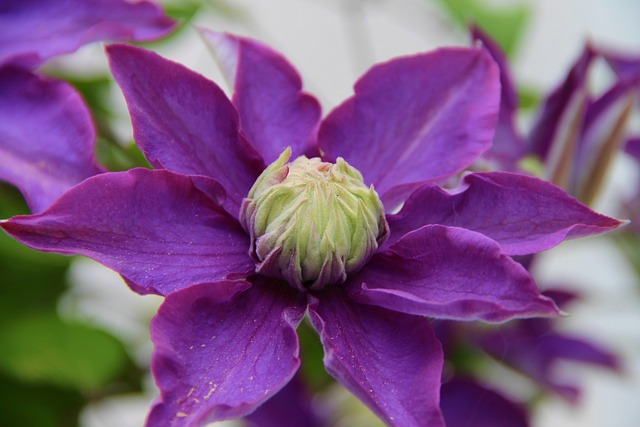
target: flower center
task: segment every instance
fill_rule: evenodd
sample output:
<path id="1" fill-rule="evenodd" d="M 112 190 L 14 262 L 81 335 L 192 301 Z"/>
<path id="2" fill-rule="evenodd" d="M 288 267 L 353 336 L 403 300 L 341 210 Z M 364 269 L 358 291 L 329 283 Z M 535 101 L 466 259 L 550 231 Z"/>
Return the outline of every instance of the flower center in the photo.
<path id="1" fill-rule="evenodd" d="M 303 156 L 288 164 L 291 150 L 287 150 L 260 175 L 242 204 L 240 219 L 251 238 L 251 254 L 257 262 L 257 272 L 272 277 L 282 278 L 298 289 L 312 288 L 317 289 L 329 284 L 338 284 L 344 282 L 348 274 L 359 270 L 369 259 L 389 234 L 382 204 L 374 189 L 365 185 L 360 173 L 339 157 L 335 164 Z"/>

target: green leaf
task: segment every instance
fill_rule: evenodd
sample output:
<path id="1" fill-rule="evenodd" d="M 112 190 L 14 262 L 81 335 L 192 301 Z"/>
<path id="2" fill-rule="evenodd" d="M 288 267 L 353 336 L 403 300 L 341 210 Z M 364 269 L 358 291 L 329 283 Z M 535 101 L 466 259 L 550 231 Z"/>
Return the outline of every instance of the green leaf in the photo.
<path id="1" fill-rule="evenodd" d="M 481 0 L 439 0 L 456 22 L 465 28 L 474 23 L 491 36 L 502 48 L 509 57 L 514 57 L 524 29 L 529 19 L 530 13 L 530 6 L 523 4 L 518 4 L 500 8 L 486 4 L 486 2 Z"/>
<path id="2" fill-rule="evenodd" d="M 81 395 L 76 391 L 49 386 L 35 385 L 22 383 L 4 375 L 0 375 L 0 398 L 2 413 L 0 425 L 4 427 L 73 427 L 78 425 L 78 417 L 85 403 Z"/>
<path id="3" fill-rule="evenodd" d="M 16 318 L 11 324 L 5 323 L 0 325 L 0 366 L 0 371 L 15 378 L 29 383 L 54 385 L 60 387 L 74 388 L 89 393 L 98 391 L 122 374 L 128 365 L 129 359 L 122 344 L 106 332 L 81 324 L 67 323 L 51 313 Z"/>
<path id="4" fill-rule="evenodd" d="M 122 171 L 137 167 L 151 168 L 142 151 L 132 142 L 124 147 L 111 139 L 100 137 L 97 144 L 97 156 L 101 164 L 111 171 Z"/>
<path id="5" fill-rule="evenodd" d="M 325 371 L 323 360 L 324 351 L 318 335 L 312 327 L 307 321 L 303 321 L 298 328 L 298 334 L 300 342 L 302 358 L 302 362 L 301 371 L 306 382 L 312 391 L 316 392 L 324 388 L 334 381 Z"/>
<path id="6" fill-rule="evenodd" d="M 11 217 L 15 215 L 29 214 L 30 212 L 21 194 L 16 188 L 9 184 L 0 181 L 0 218 L 3 219 Z"/>
<path id="7" fill-rule="evenodd" d="M 519 106 L 520 110 L 527 110 L 531 111 L 537 109 L 540 104 L 541 100 L 541 96 L 539 92 L 535 89 L 528 87 L 519 87 L 518 92 L 518 96 Z"/>
<path id="8" fill-rule="evenodd" d="M 633 231 L 629 232 L 626 228 L 621 230 L 612 235 L 615 241 L 635 270 L 638 277 L 640 277 L 640 236 Z"/>

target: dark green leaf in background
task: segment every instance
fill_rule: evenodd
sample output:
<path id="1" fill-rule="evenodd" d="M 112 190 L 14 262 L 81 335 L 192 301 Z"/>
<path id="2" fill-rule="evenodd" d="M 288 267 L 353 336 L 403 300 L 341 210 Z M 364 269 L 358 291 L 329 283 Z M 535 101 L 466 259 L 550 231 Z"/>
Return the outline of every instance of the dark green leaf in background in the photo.
<path id="1" fill-rule="evenodd" d="M 86 393 L 94 393 L 106 386 L 123 372 L 129 360 L 123 345 L 113 337 L 105 332 L 82 324 L 65 322 L 53 314 L 32 315 L 17 317 L 11 322 L 0 323 L 0 339 L 3 349 L 0 353 L 0 371 L 26 382 L 47 384 L 81 390 Z"/>

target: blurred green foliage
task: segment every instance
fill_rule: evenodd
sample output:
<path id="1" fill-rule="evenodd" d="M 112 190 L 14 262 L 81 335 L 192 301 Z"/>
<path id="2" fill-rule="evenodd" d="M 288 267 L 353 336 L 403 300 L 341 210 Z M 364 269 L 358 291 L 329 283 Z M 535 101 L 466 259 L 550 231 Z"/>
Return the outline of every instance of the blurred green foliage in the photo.
<path id="1" fill-rule="evenodd" d="M 326 387 L 334 381 L 326 372 L 323 361 L 324 351 L 317 332 L 313 328 L 306 319 L 298 326 L 298 334 L 300 342 L 302 359 L 301 371 L 306 382 L 310 389 L 315 393 L 322 391 Z"/>
<path id="2" fill-rule="evenodd" d="M 67 290 L 66 275 L 72 258 L 34 251 L 18 243 L 4 233 L 0 233 L 0 269 L 2 273 L 0 284 L 0 378 L 0 400 L 3 410 L 1 427 L 71 427 L 76 425 L 79 413 L 89 400 L 120 391 L 140 390 L 141 372 L 132 362 L 122 343 L 108 333 L 93 326 L 60 318 L 57 312 L 58 299 Z M 0 183 L 0 219 L 29 212 L 19 192 L 11 186 Z"/>
<path id="3" fill-rule="evenodd" d="M 618 246 L 627 258 L 636 272 L 638 277 L 640 277 L 640 236 L 632 230 L 628 230 L 628 226 L 613 235 Z"/>
<path id="4" fill-rule="evenodd" d="M 0 325 L 0 341 L 4 350 L 0 353 L 0 370 L 24 382 L 46 384 L 78 390 L 88 395 L 97 393 L 123 372 L 129 360 L 123 345 L 112 336 L 103 331 L 83 324 L 64 321 L 53 313 L 26 313 Z"/>
<path id="5" fill-rule="evenodd" d="M 2 402 L 2 417 L 1 426 L 6 427 L 71 427 L 77 425 L 78 415 L 83 406 L 85 401 L 79 391 L 71 389 L 63 389 L 49 385 L 20 382 L 11 376 L 0 374 L 0 402 Z"/>
<path id="6" fill-rule="evenodd" d="M 531 13 L 530 7 L 526 4 L 517 4 L 501 7 L 497 7 L 482 0 L 438 0 L 457 23 L 466 28 L 471 24 L 476 24 L 490 35 L 504 50 L 508 57 L 512 58 L 516 52 L 521 38 Z"/>

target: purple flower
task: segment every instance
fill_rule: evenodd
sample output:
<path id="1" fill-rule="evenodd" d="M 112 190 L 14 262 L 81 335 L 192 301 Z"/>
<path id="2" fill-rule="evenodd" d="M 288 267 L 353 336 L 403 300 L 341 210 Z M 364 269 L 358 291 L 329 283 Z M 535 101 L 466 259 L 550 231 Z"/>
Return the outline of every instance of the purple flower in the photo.
<path id="1" fill-rule="evenodd" d="M 41 214 L 15 217 L 0 224 L 4 230 L 22 242 L 39 250 L 88 256 L 119 272 L 134 291 L 167 296 L 150 328 L 155 347 L 152 370 L 161 393 L 148 418 L 147 425 L 194 426 L 249 414 L 288 383 L 300 365 L 296 327 L 307 312 L 323 344 L 327 370 L 387 423 L 394 426 L 445 425 L 438 404 L 443 355 L 427 317 L 498 322 L 513 318 L 557 315 L 553 301 L 540 295 L 529 273 L 510 257 L 549 249 L 566 238 L 598 234 L 621 226 L 620 221 L 595 213 L 553 185 L 538 179 L 510 173 L 468 173 L 457 188 L 447 191 L 435 183 L 463 171 L 490 147 L 497 121 L 500 90 L 497 66 L 483 49 L 451 48 L 396 59 L 373 67 L 355 84 L 355 94 L 320 121 L 320 106 L 313 97 L 301 91 L 301 77 L 281 55 L 250 39 L 205 32 L 235 86 L 231 102 L 214 83 L 149 51 L 125 45 L 108 46 L 112 71 L 125 95 L 132 118 L 135 140 L 156 170 L 137 169 L 94 176 L 71 188 Z M 318 156 L 311 168 L 341 179 L 318 185 L 324 189 L 345 182 L 347 196 L 360 197 L 356 187 L 373 185 L 386 209 L 386 215 L 374 216 L 379 202 L 362 195 L 364 206 L 343 200 L 341 190 L 327 191 L 324 205 L 318 201 L 314 187 L 305 187 L 317 209 L 307 209 L 310 225 L 304 233 L 305 218 L 296 218 L 293 240 L 277 241 L 264 256 L 258 249 L 280 235 L 268 231 L 288 208 L 295 217 L 292 200 L 306 203 L 299 193 L 267 200 L 265 215 L 252 217 L 246 206 L 265 189 L 270 190 L 295 175 L 294 187 L 310 177 L 311 172 L 279 157 L 289 147 L 294 156 Z M 308 259 L 298 259 L 302 247 L 312 260 L 327 257 L 313 277 L 291 275 L 297 268 L 309 269 Z M 325 280 L 328 267 L 346 269 L 334 282 Z M 358 248 L 353 271 L 346 267 L 353 248 Z M 358 170 L 333 174 L 345 162 Z M 336 235 L 335 249 L 321 239 L 332 233 Z M 265 235 L 250 228 L 265 220 Z M 255 273 L 266 263 L 266 274 Z M 355 182 L 360 172 L 365 184 Z"/>
<path id="2" fill-rule="evenodd" d="M 545 99 L 529 137 L 531 149 L 545 164 L 548 178 L 587 204 L 592 203 L 600 189 L 614 157 L 628 137 L 628 126 L 636 103 L 637 91 L 640 86 L 640 73 L 627 72 L 620 75 L 603 94 L 596 96 L 588 91 L 588 78 L 595 60 L 606 55 L 606 51 L 587 45 L 572 67 L 564 81 Z"/>
<path id="3" fill-rule="evenodd" d="M 628 130 L 640 82 L 640 69 L 638 59 L 613 53 L 587 45 L 564 79 L 545 99 L 525 141 L 518 131 L 515 120 L 517 112 L 517 94 L 505 55 L 495 41 L 477 28 L 471 28 L 473 39 L 480 42 L 498 64 L 500 69 L 502 89 L 499 121 L 492 148 L 483 154 L 483 160 L 488 161 L 491 167 L 503 170 L 516 171 L 523 165 L 519 163 L 527 156 L 532 156 L 543 164 L 546 179 L 564 188 L 571 194 L 588 204 L 594 200 L 600 189 L 614 157 L 628 137 Z M 598 58 L 605 58 L 618 77 L 600 96 L 589 92 L 588 81 L 593 65 Z"/>
<path id="4" fill-rule="evenodd" d="M 466 426 L 473 419 L 473 425 L 484 426 L 525 427 L 529 424 L 531 406 L 514 399 L 503 392 L 492 390 L 481 383 L 495 381 L 487 376 L 485 368 L 488 356 L 536 382 L 540 392 L 550 392 L 565 399 L 571 403 L 577 403 L 580 393 L 579 382 L 575 379 L 568 380 L 557 375 L 556 369 L 560 363 L 579 362 L 616 371 L 622 370 L 620 361 L 612 352 L 586 338 L 557 331 L 558 322 L 554 319 L 518 319 L 489 329 L 485 325 L 448 321 L 436 322 L 434 329 L 443 346 L 448 368 L 441 391 L 441 408 L 448 427 Z M 577 298 L 576 294 L 556 290 L 544 292 L 562 308 Z"/>
<path id="5" fill-rule="evenodd" d="M 524 138 L 517 129 L 516 117 L 518 110 L 518 95 L 506 56 L 497 42 L 487 35 L 478 26 L 472 26 L 471 35 L 474 41 L 482 44 L 482 45 L 496 62 L 499 67 L 500 72 L 501 90 L 500 109 L 498 121 L 492 147 L 483 154 L 483 158 L 495 165 L 497 170 L 518 171 L 518 162 L 527 155 L 528 148 Z"/>
<path id="6" fill-rule="evenodd" d="M 620 361 L 613 353 L 583 337 L 559 332 L 554 329 L 554 322 L 548 319 L 528 319 L 510 324 L 491 331 L 477 334 L 474 340 L 478 345 L 490 354 L 520 372 L 535 380 L 543 388 L 559 395 L 573 403 L 578 401 L 580 393 L 579 387 L 574 383 L 563 382 L 554 373 L 554 369 L 560 361 L 580 362 L 615 370 L 621 370 Z M 578 297 L 577 295 L 560 291 L 549 291 L 544 293 L 553 299 L 560 307 L 564 307 Z"/>
<path id="7" fill-rule="evenodd" d="M 96 162 L 95 151 L 96 135 L 90 113 L 81 96 L 66 82 L 41 76 L 14 66 L 0 67 L 0 154 L 0 178 L 16 186 L 23 193 L 31 212 L 42 212 L 65 191 L 84 179 L 104 171 Z"/>
<path id="8" fill-rule="evenodd" d="M 123 40 L 146 41 L 154 40 L 167 34 L 173 27 L 175 23 L 163 14 L 161 7 L 146 0 L 135 1 L 119 0 L 4 0 L 0 12 L 0 65 L 9 63 L 32 69 L 55 56 L 72 52 L 84 45 L 98 40 Z"/>
<path id="9" fill-rule="evenodd" d="M 104 171 L 97 163 L 95 155 L 96 132 L 90 113 L 80 95 L 66 82 L 41 76 L 30 71 L 52 57 L 74 51 L 84 44 L 99 40 L 125 40 L 144 41 L 156 39 L 168 33 L 174 24 L 157 5 L 144 1 L 134 3 L 122 0 L 5 0 L 0 9 L 0 178 L 16 186 L 23 194 L 32 212 L 41 212 L 66 190 L 86 178 Z"/>

